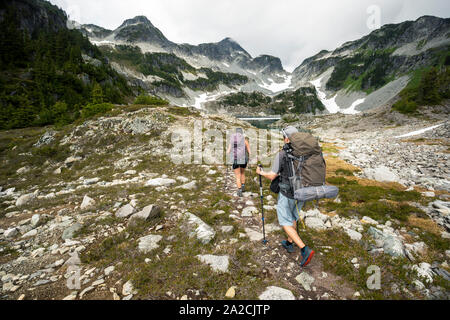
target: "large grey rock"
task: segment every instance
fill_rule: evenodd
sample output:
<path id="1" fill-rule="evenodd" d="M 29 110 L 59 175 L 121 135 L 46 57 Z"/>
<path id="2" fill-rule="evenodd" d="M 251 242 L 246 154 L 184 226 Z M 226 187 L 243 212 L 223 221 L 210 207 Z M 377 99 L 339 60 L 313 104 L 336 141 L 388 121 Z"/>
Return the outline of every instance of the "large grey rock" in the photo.
<path id="1" fill-rule="evenodd" d="M 261 241 L 263 238 L 263 234 L 259 232 L 249 228 L 245 228 L 245 231 L 247 235 L 250 239 L 252 241 Z"/>
<path id="2" fill-rule="evenodd" d="M 405 257 L 405 251 L 404 246 L 401 240 L 397 237 L 392 234 L 387 233 L 380 230 L 371 226 L 368 230 L 368 233 L 376 240 L 382 242 L 384 252 L 394 257 Z"/>
<path id="3" fill-rule="evenodd" d="M 10 239 L 15 237 L 18 233 L 18 229 L 16 228 L 10 228 L 6 230 L 5 230 L 3 234 L 6 239 Z"/>
<path id="4" fill-rule="evenodd" d="M 194 181 L 192 181 L 188 183 L 182 185 L 176 188 L 180 188 L 186 190 L 192 190 L 196 188 L 197 183 L 194 179 Z"/>
<path id="5" fill-rule="evenodd" d="M 30 193 L 21 196 L 16 200 L 16 204 L 15 205 L 19 207 L 24 205 L 28 203 L 33 199 L 35 198 L 35 194 L 34 193 Z"/>
<path id="6" fill-rule="evenodd" d="M 147 253 L 159 247 L 159 246 L 158 242 L 162 240 L 162 236 L 158 235 L 150 235 L 143 237 L 139 238 L 138 248 L 140 252 L 145 253 Z"/>
<path id="7" fill-rule="evenodd" d="M 159 187 L 164 186 L 166 187 L 176 183 L 176 180 L 172 179 L 164 178 L 156 178 L 154 179 L 148 180 L 145 185 L 146 186 Z"/>
<path id="8" fill-rule="evenodd" d="M 388 236 L 388 237 L 384 239 L 384 244 L 383 246 L 384 252 L 394 257 L 404 257 L 405 255 L 404 247 L 402 241 L 397 238 L 392 236 Z"/>
<path id="9" fill-rule="evenodd" d="M 195 236 L 201 243 L 206 244 L 208 243 L 214 238 L 216 233 L 212 227 L 208 225 L 204 222 L 198 217 L 191 213 L 187 212 L 183 214 L 187 219 L 187 223 L 190 228 L 192 229 L 191 236 Z"/>
<path id="10" fill-rule="evenodd" d="M 355 241 L 360 241 L 362 238 L 362 234 L 354 230 L 347 228 L 344 229 L 344 230 L 351 239 Z"/>
<path id="11" fill-rule="evenodd" d="M 45 132 L 33 146 L 36 147 L 40 147 L 44 145 L 47 145 L 54 141 L 56 132 L 54 131 L 49 131 Z"/>
<path id="12" fill-rule="evenodd" d="M 315 280 L 315 278 L 310 275 L 306 272 L 303 272 L 295 278 L 298 283 L 301 284 L 306 291 L 311 291 L 311 286 L 312 284 Z"/>
<path id="13" fill-rule="evenodd" d="M 282 288 L 274 286 L 270 286 L 266 288 L 266 289 L 259 297 L 260 300 L 295 300 L 295 297 L 293 293 L 289 290 Z"/>
<path id="14" fill-rule="evenodd" d="M 197 255 L 197 257 L 200 261 L 209 265 L 214 271 L 221 272 L 228 272 L 229 262 L 229 256 L 225 255 L 224 256 L 206 255 Z"/>
<path id="15" fill-rule="evenodd" d="M 71 226 L 67 228 L 63 231 L 62 238 L 64 240 L 68 239 L 72 239 L 75 233 L 75 232 L 79 231 L 82 227 L 83 226 L 79 223 L 76 223 Z"/>
<path id="16" fill-rule="evenodd" d="M 361 221 L 362 223 L 374 225 L 378 225 L 378 222 L 375 220 L 369 217 L 365 216 L 361 219 Z"/>
<path id="17" fill-rule="evenodd" d="M 31 230 L 22 235 L 22 238 L 26 238 L 33 237 L 37 235 L 37 231 L 38 230 L 34 229 L 32 230 Z"/>
<path id="18" fill-rule="evenodd" d="M 427 250 L 427 245 L 423 242 L 414 242 L 416 243 L 408 244 L 404 244 L 405 252 L 406 256 L 412 261 L 415 261 L 416 256 L 421 256 L 425 254 Z"/>
<path id="19" fill-rule="evenodd" d="M 30 224 L 31 226 L 35 228 L 42 224 L 43 222 L 43 220 L 40 214 L 34 214 L 31 219 Z"/>
<path id="20" fill-rule="evenodd" d="M 136 210 L 131 204 L 127 204 L 118 209 L 116 213 L 115 214 L 116 217 L 121 218 L 125 218 L 133 214 Z"/>
<path id="21" fill-rule="evenodd" d="M 144 208 L 140 211 L 136 213 L 131 216 L 128 225 L 132 226 L 135 225 L 141 220 L 147 221 L 159 217 L 161 213 L 161 208 L 155 205 L 149 205 Z"/>
<path id="22" fill-rule="evenodd" d="M 223 233 L 232 233 L 234 229 L 234 227 L 232 226 L 223 226 L 220 228 Z"/>
<path id="23" fill-rule="evenodd" d="M 244 217 L 251 217 L 255 214 L 259 214 L 257 213 L 259 212 L 257 208 L 253 206 L 243 208 L 241 216 Z"/>
<path id="24" fill-rule="evenodd" d="M 81 204 L 80 207 L 82 210 L 89 209 L 93 207 L 95 203 L 95 200 L 86 195 L 85 195 Z"/>
<path id="25" fill-rule="evenodd" d="M 372 169 L 368 169 L 364 170 L 364 171 L 366 175 L 369 179 L 375 180 L 383 182 L 400 182 L 400 179 L 397 174 L 396 174 L 386 166 L 380 166 Z"/>
<path id="26" fill-rule="evenodd" d="M 78 156 L 71 156 L 67 158 L 64 163 L 68 166 L 70 166 L 75 162 L 82 160 L 82 158 Z"/>
<path id="27" fill-rule="evenodd" d="M 433 271 L 430 264 L 423 262 L 418 265 L 414 265 L 412 266 L 412 270 L 416 271 L 417 275 L 421 278 L 425 280 L 424 281 L 428 283 L 432 283 L 433 281 Z"/>
<path id="28" fill-rule="evenodd" d="M 320 231 L 322 230 L 326 230 L 327 228 L 325 224 L 321 218 L 317 217 L 306 217 L 305 219 L 305 223 L 308 228 L 312 228 L 312 229 Z"/>
<path id="29" fill-rule="evenodd" d="M 85 185 L 92 185 L 100 181 L 100 180 L 97 176 L 96 178 L 92 178 L 84 180 L 83 183 Z"/>

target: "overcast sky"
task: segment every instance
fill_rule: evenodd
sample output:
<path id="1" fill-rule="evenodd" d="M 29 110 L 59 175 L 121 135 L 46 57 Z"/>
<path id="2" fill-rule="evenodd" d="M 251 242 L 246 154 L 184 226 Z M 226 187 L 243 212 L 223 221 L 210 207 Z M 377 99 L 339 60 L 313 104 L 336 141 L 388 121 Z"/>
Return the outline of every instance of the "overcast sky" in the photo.
<path id="1" fill-rule="evenodd" d="M 432 15 L 448 18 L 450 14 L 450 0 L 444 0 L 282 0 L 102 0 L 49 0 L 69 13 L 70 18 L 84 24 L 91 23 L 110 29 L 115 29 L 126 19 L 143 14 L 173 42 L 197 44 L 207 42 L 217 42 L 226 37 L 233 38 L 254 57 L 263 54 L 270 54 L 281 58 L 284 68 L 291 71 L 305 59 L 324 49 L 332 50 L 347 41 L 357 39 L 371 32 L 368 25 L 376 25 L 376 14 L 371 6 L 375 5 L 379 8 L 381 24 L 398 23 L 407 20 L 414 20 L 423 15 Z"/>

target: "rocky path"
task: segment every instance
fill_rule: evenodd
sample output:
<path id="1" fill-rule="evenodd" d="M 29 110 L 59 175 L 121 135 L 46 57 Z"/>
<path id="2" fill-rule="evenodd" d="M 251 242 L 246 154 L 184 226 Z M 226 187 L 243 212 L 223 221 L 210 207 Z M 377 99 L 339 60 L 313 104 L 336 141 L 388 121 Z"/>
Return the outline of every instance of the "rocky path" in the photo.
<path id="1" fill-rule="evenodd" d="M 310 264 L 304 268 L 300 268 L 300 250 L 296 247 L 295 253 L 289 253 L 282 247 L 280 242 L 286 238 L 284 232 L 278 224 L 276 216 L 276 199 L 271 195 L 264 197 L 264 208 L 266 217 L 272 217 L 273 222 L 265 225 L 267 244 L 262 243 L 263 238 L 261 214 L 261 206 L 259 193 L 245 192 L 242 198 L 237 196 L 234 174 L 230 171 L 228 175 L 225 192 L 233 198 L 235 218 L 243 227 L 249 240 L 252 244 L 253 255 L 258 261 L 262 269 L 260 272 L 269 274 L 285 285 L 283 288 L 292 290 L 300 293 L 297 299 L 310 299 L 314 300 L 333 299 L 351 299 L 359 295 L 349 284 L 344 282 L 341 278 L 329 272 L 324 272 L 321 259 L 322 250 L 331 250 L 332 246 L 325 246 L 321 248 L 314 248 L 316 253 Z M 259 187 L 259 182 L 253 167 L 246 170 L 247 180 L 247 186 Z M 300 227 L 300 236 L 309 231 Z M 265 190 L 269 187 L 267 179 L 263 182 Z M 223 173 L 225 176 L 227 170 L 223 169 Z"/>

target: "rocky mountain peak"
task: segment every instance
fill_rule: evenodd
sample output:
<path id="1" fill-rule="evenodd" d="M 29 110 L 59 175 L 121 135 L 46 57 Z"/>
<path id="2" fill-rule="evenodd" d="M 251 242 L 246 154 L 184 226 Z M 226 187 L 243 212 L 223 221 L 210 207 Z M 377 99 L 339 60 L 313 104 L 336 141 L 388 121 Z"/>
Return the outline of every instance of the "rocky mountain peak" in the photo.
<path id="1" fill-rule="evenodd" d="M 152 23 L 148 19 L 146 16 L 140 15 L 142 16 L 137 16 L 133 18 L 125 20 L 119 28 L 123 28 L 132 25 L 136 25 L 140 24 L 151 27 L 154 27 Z"/>
<path id="2" fill-rule="evenodd" d="M 276 57 L 269 55 L 261 55 L 253 59 L 253 64 L 256 69 L 263 69 L 262 73 L 281 73 L 285 72 L 283 68 L 281 60 L 277 57 Z"/>

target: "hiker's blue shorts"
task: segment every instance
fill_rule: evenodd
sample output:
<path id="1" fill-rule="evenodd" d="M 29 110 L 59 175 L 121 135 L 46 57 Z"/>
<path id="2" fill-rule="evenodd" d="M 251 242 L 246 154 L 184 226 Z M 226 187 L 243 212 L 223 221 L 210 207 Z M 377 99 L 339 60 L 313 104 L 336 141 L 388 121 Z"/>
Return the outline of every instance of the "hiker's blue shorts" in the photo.
<path id="1" fill-rule="evenodd" d="M 298 211 L 296 206 L 297 200 L 285 197 L 280 191 L 278 198 L 277 209 L 277 213 L 278 219 L 280 226 L 292 226 L 294 222 L 299 221 L 299 212 L 303 206 L 303 202 L 298 201 Z"/>

